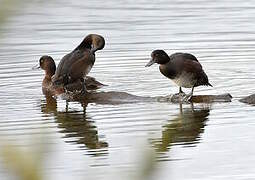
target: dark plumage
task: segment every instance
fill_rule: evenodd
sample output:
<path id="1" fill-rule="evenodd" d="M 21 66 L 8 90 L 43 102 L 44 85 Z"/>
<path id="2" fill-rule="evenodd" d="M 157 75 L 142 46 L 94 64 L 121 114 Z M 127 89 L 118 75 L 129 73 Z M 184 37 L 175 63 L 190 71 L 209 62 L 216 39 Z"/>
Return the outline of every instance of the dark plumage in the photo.
<path id="1" fill-rule="evenodd" d="M 64 56 L 61 60 L 58 66 L 55 74 L 52 79 L 54 85 L 66 85 L 74 82 L 78 80 L 79 78 L 82 82 L 86 76 L 90 71 L 94 64 L 95 60 L 95 52 L 104 48 L 105 42 L 104 38 L 102 36 L 95 34 L 91 34 L 87 36 L 86 36 L 84 40 L 70 53 Z"/>
<path id="2" fill-rule="evenodd" d="M 44 94 L 52 96 L 56 96 L 66 92 L 66 91 L 70 92 L 79 93 L 83 90 L 84 82 L 79 79 L 78 79 L 75 81 L 64 86 L 55 86 L 52 82 L 52 76 L 55 74 L 56 68 L 55 62 L 51 56 L 42 56 L 39 61 L 39 67 L 37 64 L 34 68 L 38 69 L 40 68 L 44 70 L 45 72 L 45 76 L 42 82 L 42 90 Z M 103 86 L 103 84 L 99 82 L 94 78 L 92 77 L 86 76 L 86 82 L 85 84 L 87 89 L 88 89 L 92 90 L 97 89 Z"/>
<path id="3" fill-rule="evenodd" d="M 161 50 L 154 50 L 151 55 L 152 59 L 150 61 L 146 66 L 146 67 L 150 66 L 155 63 L 156 63 L 160 64 L 159 68 L 161 73 L 168 78 L 174 81 L 180 88 L 179 93 L 183 93 L 181 89 L 181 87 L 188 88 L 192 88 L 192 90 L 190 94 L 189 93 L 190 98 L 193 94 L 194 87 L 200 86 L 203 85 L 208 86 L 212 86 L 209 82 L 207 76 L 203 70 L 201 64 L 200 64 L 195 56 L 191 54 L 187 53 L 175 53 L 173 54 L 169 57 L 165 51 Z"/>

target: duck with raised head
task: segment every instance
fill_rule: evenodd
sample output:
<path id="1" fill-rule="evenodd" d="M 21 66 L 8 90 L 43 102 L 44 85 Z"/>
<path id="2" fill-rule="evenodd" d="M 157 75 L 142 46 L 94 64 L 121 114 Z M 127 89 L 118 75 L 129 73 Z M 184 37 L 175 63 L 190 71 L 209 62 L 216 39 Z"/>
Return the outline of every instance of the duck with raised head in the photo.
<path id="1" fill-rule="evenodd" d="M 103 37 L 99 35 L 95 34 L 89 34 L 89 35 L 85 37 L 83 41 L 71 52 L 63 57 L 60 62 L 56 70 L 56 72 L 52 79 L 53 84 L 56 86 L 62 85 L 65 89 L 67 84 L 71 84 L 79 80 L 83 82 L 84 82 L 83 90 L 84 94 L 86 92 L 85 79 L 86 75 L 89 73 L 95 62 L 95 52 L 104 48 L 105 44 L 105 41 Z"/>
<path id="2" fill-rule="evenodd" d="M 182 87 L 187 88 L 192 88 L 191 93 L 186 96 L 187 99 L 189 99 L 193 96 L 194 87 L 201 86 L 201 85 L 208 86 L 213 86 L 209 83 L 208 78 L 201 65 L 195 56 L 191 54 L 187 53 L 175 53 L 169 56 L 168 55 L 164 50 L 154 50 L 151 54 L 151 60 L 147 63 L 146 67 L 148 67 L 155 63 L 160 64 L 159 69 L 162 74 L 176 83 L 179 87 L 179 95 L 183 94 Z"/>
<path id="3" fill-rule="evenodd" d="M 43 80 L 42 83 L 42 88 L 43 94 L 48 95 L 56 95 L 64 93 L 64 88 L 62 87 L 57 87 L 59 88 L 53 87 L 52 82 L 52 77 L 55 73 L 56 69 L 56 66 L 54 61 L 52 57 L 51 56 L 43 55 L 39 60 L 39 65 L 34 66 L 33 69 L 39 69 L 39 68 L 44 70 L 45 71 L 45 75 Z"/>
<path id="4" fill-rule="evenodd" d="M 42 82 L 42 90 L 45 95 L 56 96 L 66 92 L 66 91 L 74 93 L 79 93 L 83 90 L 84 82 L 79 79 L 71 83 L 66 85 L 64 89 L 64 86 L 54 86 L 52 80 L 53 75 L 55 74 L 56 68 L 55 62 L 51 56 L 45 55 L 46 56 L 42 56 L 39 61 L 39 65 L 37 65 L 33 68 L 36 69 L 42 68 L 45 72 L 45 76 Z M 86 89 L 92 90 L 97 89 L 103 86 L 104 85 L 96 80 L 96 79 L 92 77 L 86 76 L 86 85 L 85 83 Z"/>

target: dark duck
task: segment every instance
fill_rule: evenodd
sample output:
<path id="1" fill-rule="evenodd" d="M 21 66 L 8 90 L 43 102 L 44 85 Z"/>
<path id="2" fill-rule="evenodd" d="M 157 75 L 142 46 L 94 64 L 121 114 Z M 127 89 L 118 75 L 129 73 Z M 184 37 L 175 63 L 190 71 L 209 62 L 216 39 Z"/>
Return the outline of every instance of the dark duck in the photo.
<path id="1" fill-rule="evenodd" d="M 67 84 L 64 89 L 64 86 L 54 86 L 52 81 L 52 77 L 55 73 L 56 69 L 56 66 L 54 61 L 52 57 L 50 56 L 44 55 L 46 56 L 42 56 L 39 61 L 39 67 L 37 64 L 34 68 L 35 70 L 35 68 L 39 69 L 40 68 L 44 70 L 45 72 L 45 76 L 42 82 L 42 90 L 45 95 L 54 96 L 56 96 L 65 93 L 66 91 L 74 93 L 79 93 L 83 90 L 83 86 L 84 86 L 83 82 L 78 80 L 70 84 Z M 103 86 L 103 84 L 99 82 L 94 78 L 92 77 L 86 76 L 86 84 L 85 82 L 86 89 L 90 90 L 94 90 L 99 88 Z"/>
<path id="2" fill-rule="evenodd" d="M 86 91 L 85 80 L 86 75 L 89 73 L 95 62 L 95 52 L 104 48 L 105 44 L 105 41 L 103 37 L 99 35 L 95 34 L 91 34 L 87 36 L 86 36 L 82 42 L 71 52 L 63 57 L 60 62 L 56 70 L 56 72 L 52 78 L 52 82 L 54 86 L 63 86 L 66 90 L 66 86 L 70 84 L 77 83 L 77 81 L 81 81 L 83 84 L 83 93 L 87 92 Z"/>
<path id="3" fill-rule="evenodd" d="M 146 66 L 146 67 L 150 66 L 155 63 L 160 64 L 159 69 L 162 74 L 176 83 L 179 87 L 179 95 L 183 94 L 182 87 L 187 88 L 192 88 L 191 93 L 185 96 L 185 97 L 188 101 L 192 97 L 194 89 L 194 87 L 205 85 L 203 86 L 213 86 L 209 83 L 208 78 L 201 65 L 195 56 L 191 54 L 187 53 L 175 53 L 169 56 L 168 55 L 165 51 L 161 50 L 154 50 L 151 54 L 151 59 L 147 65 Z"/>

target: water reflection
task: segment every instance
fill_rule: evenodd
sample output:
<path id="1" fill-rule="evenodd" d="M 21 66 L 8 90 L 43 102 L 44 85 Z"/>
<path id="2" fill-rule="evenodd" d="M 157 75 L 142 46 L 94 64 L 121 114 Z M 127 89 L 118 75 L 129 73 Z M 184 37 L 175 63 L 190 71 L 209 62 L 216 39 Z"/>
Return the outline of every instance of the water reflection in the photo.
<path id="1" fill-rule="evenodd" d="M 183 108 L 181 103 L 180 106 L 180 111 L 178 115 L 173 120 L 169 120 L 167 124 L 163 126 L 162 135 L 163 136 L 152 141 L 155 148 L 157 152 L 166 152 L 172 145 L 177 144 L 189 145 L 193 144 L 198 143 L 201 135 L 204 131 L 204 128 L 208 119 L 209 113 L 209 107 L 198 108 L 194 108 L 193 104 L 192 103 L 190 108 Z"/>
<path id="2" fill-rule="evenodd" d="M 53 114 L 55 119 L 58 124 L 58 128 L 62 130 L 59 131 L 64 134 L 64 138 L 66 142 L 70 143 L 74 143 L 84 145 L 88 149 L 97 149 L 97 151 L 90 152 L 90 155 L 96 156 L 100 155 L 104 155 L 108 153 L 107 152 L 108 143 L 104 141 L 100 141 L 98 133 L 97 128 L 94 124 L 94 122 L 88 115 L 87 117 L 86 110 L 87 104 L 82 104 L 83 108 L 83 111 L 68 111 L 68 107 L 66 107 L 66 111 L 64 112 L 58 112 L 57 109 L 57 103 L 56 99 L 55 99 L 50 96 L 46 96 L 46 99 L 42 99 L 41 102 L 41 108 L 42 112 L 48 115 Z M 98 149 L 103 149 L 103 152 L 102 150 L 98 151 Z"/>

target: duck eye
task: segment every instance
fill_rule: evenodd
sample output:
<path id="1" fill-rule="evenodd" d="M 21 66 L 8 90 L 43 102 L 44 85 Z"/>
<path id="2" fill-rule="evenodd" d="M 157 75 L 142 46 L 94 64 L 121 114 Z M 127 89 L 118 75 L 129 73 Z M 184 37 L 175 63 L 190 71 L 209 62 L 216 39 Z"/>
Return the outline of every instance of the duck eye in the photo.
<path id="1" fill-rule="evenodd" d="M 42 59 L 40 59 L 40 65 L 42 65 L 44 60 Z"/>

